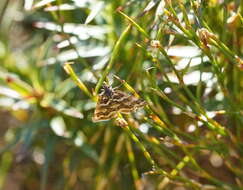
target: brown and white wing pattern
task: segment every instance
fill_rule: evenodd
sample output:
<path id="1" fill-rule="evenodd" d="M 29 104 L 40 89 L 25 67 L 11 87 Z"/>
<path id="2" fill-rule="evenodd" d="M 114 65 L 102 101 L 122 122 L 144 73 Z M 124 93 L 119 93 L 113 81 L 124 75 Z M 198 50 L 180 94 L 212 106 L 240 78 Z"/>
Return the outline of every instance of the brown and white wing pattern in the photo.
<path id="1" fill-rule="evenodd" d="M 108 120 L 116 117 L 117 116 L 117 112 L 110 109 L 110 105 L 112 104 L 112 98 L 110 98 L 107 96 L 103 95 L 99 95 L 97 104 L 95 110 L 93 118 L 92 117 L 93 122 L 96 122 Z"/>
<path id="2" fill-rule="evenodd" d="M 112 97 L 105 96 L 104 94 L 100 95 L 99 96 L 95 111 L 94 113 L 93 122 L 95 122 L 107 120 L 117 117 L 117 114 L 120 113 L 127 114 L 131 113 L 131 112 L 143 107 L 147 104 L 146 103 L 145 101 L 136 97 L 132 95 L 130 95 L 119 90 L 114 90 Z"/>
<path id="3" fill-rule="evenodd" d="M 112 107 L 118 110 L 116 111 L 124 114 L 128 114 L 134 111 L 135 111 L 140 108 L 144 107 L 146 104 L 146 102 L 145 101 L 134 96 L 123 92 L 119 90 L 116 90 L 113 96 L 112 101 Z"/>

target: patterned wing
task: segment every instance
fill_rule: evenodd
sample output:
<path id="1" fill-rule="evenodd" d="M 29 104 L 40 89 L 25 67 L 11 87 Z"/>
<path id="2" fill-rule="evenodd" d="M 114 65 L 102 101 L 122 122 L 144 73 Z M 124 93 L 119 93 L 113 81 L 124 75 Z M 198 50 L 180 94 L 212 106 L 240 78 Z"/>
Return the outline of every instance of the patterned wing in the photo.
<path id="1" fill-rule="evenodd" d="M 124 114 L 128 114 L 134 111 L 135 111 L 140 108 L 144 107 L 146 104 L 146 102 L 145 101 L 134 96 L 123 92 L 119 90 L 115 90 L 112 100 L 113 100 L 112 106 L 119 112 Z"/>
<path id="2" fill-rule="evenodd" d="M 116 117 L 118 112 L 125 114 L 128 114 L 146 105 L 146 102 L 132 95 L 130 95 L 119 90 L 114 90 L 113 94 L 111 98 L 107 96 L 103 95 L 99 95 L 99 96 L 96 108 L 94 113 L 93 122 L 108 120 Z"/>
<path id="3" fill-rule="evenodd" d="M 116 117 L 117 115 L 117 111 L 115 110 L 111 110 L 110 107 L 112 104 L 112 98 L 110 98 L 104 95 L 99 95 L 98 100 L 94 114 L 94 117 L 92 118 L 93 122 L 96 122 L 108 120 Z"/>

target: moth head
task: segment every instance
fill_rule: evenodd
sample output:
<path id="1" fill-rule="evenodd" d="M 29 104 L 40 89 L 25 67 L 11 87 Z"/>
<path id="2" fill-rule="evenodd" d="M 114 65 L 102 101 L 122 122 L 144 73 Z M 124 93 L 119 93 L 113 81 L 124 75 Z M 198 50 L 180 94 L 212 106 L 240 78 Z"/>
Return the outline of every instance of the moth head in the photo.
<path id="1" fill-rule="evenodd" d="M 102 86 L 102 90 L 101 94 L 106 96 L 110 98 L 112 97 L 114 92 L 113 88 L 106 83 L 104 82 Z"/>

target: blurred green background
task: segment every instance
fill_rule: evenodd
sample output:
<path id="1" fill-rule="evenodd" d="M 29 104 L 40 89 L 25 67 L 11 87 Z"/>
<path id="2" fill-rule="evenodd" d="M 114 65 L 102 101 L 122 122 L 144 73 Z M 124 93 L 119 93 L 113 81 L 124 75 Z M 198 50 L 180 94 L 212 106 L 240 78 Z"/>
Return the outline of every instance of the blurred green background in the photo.
<path id="1" fill-rule="evenodd" d="M 7 190 L 72 190 L 155 190 L 159 189 L 180 190 L 202 189 L 207 190 L 221 189 L 230 190 L 243 189 L 243 65 L 242 57 L 243 46 L 243 21 L 242 17 L 243 1 L 197 0 L 120 0 L 1 0 L 0 7 L 0 190 Z M 121 85 L 119 89 L 130 94 L 138 95 L 148 103 L 145 108 L 119 118 L 126 122 L 125 126 L 118 124 L 116 119 L 95 123 L 91 121 L 103 80 L 114 87 Z"/>

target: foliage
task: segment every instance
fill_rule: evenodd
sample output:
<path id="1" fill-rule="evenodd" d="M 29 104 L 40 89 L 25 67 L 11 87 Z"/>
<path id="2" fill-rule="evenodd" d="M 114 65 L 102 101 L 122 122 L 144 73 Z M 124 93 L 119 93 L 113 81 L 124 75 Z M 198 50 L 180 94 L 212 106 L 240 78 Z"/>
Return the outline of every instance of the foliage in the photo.
<path id="1" fill-rule="evenodd" d="M 243 127 L 243 100 L 242 53 L 243 35 L 242 20 L 243 1 L 194 1 L 124 0 L 120 1 L 110 0 L 37 0 L 14 1 L 2 0 L 0 4 L 0 62 L 0 116 L 1 120 L 0 161 L 0 189 L 8 190 L 17 189 L 78 189 L 138 189 L 243 189 L 243 153 L 242 149 Z M 145 108 L 129 115 L 122 115 L 113 120 L 96 123 L 91 122 L 97 96 L 104 81 L 116 86 L 126 92 L 143 98 L 148 104 Z"/>

